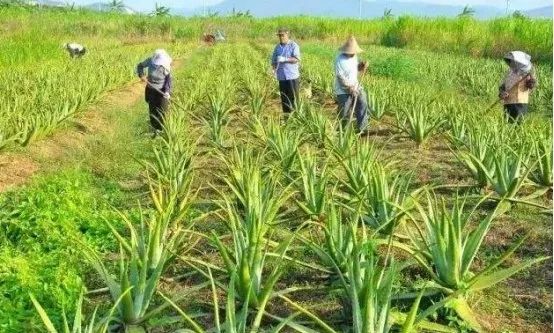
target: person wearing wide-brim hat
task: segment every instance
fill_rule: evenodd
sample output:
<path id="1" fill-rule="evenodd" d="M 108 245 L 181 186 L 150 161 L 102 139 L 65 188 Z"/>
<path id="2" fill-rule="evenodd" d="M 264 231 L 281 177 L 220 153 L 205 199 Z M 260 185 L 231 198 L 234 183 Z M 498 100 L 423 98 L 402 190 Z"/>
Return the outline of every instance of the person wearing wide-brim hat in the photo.
<path id="1" fill-rule="evenodd" d="M 334 88 L 339 109 L 339 115 L 343 124 L 349 123 L 355 115 L 356 118 L 357 128 L 360 133 L 367 131 L 368 121 L 368 112 L 369 110 L 366 96 L 359 82 L 358 75 L 366 71 L 368 65 L 364 62 L 359 62 L 357 55 L 363 52 L 354 37 L 350 36 L 343 46 L 338 49 L 340 53 L 335 60 L 335 81 Z"/>
<path id="2" fill-rule="evenodd" d="M 163 130 L 164 117 L 169 107 L 170 94 L 172 86 L 171 69 L 172 59 L 164 49 L 157 49 L 152 56 L 137 65 L 137 74 L 142 81 L 146 83 L 145 94 L 145 100 L 149 106 L 150 122 L 156 134 Z M 145 69 L 147 69 L 147 74 L 144 73 Z"/>
<path id="3" fill-rule="evenodd" d="M 276 78 L 279 82 L 279 88 L 281 99 L 282 109 L 285 114 L 287 114 L 293 111 L 296 104 L 297 97 L 299 96 L 300 78 L 299 66 L 300 58 L 300 49 L 297 43 L 291 40 L 289 35 L 290 33 L 287 28 L 281 28 L 276 32 L 280 42 L 275 47 L 272 55 L 271 64 Z"/>
<path id="4" fill-rule="evenodd" d="M 499 89 L 499 98 L 503 101 L 506 117 L 510 123 L 519 123 L 527 112 L 528 108 L 530 90 L 534 89 L 537 83 L 536 79 L 533 72 L 533 66 L 531 62 L 531 56 L 521 51 L 513 51 L 508 53 L 504 56 L 504 60 L 509 67 L 509 69 L 504 78 Z"/>

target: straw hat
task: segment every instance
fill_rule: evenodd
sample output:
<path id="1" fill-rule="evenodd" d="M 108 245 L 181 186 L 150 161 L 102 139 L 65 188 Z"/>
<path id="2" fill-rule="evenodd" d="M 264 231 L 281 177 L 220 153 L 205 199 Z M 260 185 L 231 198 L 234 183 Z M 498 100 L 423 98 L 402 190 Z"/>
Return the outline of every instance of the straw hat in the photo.
<path id="1" fill-rule="evenodd" d="M 354 36 L 350 36 L 349 38 L 344 45 L 339 48 L 339 51 L 345 54 L 357 54 L 363 52 L 363 51 L 359 46 Z"/>

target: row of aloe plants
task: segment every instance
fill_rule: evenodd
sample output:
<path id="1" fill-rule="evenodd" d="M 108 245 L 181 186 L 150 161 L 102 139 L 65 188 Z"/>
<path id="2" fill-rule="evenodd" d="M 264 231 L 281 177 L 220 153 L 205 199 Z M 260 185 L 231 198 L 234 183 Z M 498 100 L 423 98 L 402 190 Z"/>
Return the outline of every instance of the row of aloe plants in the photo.
<path id="1" fill-rule="evenodd" d="M 120 87 L 133 79 L 133 67 L 139 60 L 138 53 L 146 54 L 146 47 L 120 48 L 109 50 L 97 50 L 84 58 L 74 61 L 67 59 L 55 61 L 37 67 L 34 63 L 32 67 L 16 67 L 12 70 L 4 73 L 2 77 L 5 87 L 0 95 L 1 106 L 0 111 L 1 118 L 0 125 L 0 149 L 16 145 L 25 146 L 31 142 L 49 134 L 57 128 L 66 120 L 72 117 L 84 107 L 100 99 L 103 93 L 115 88 Z"/>
<path id="2" fill-rule="evenodd" d="M 121 245 L 118 278 L 111 277 L 110 270 L 93 251 L 84 251 L 110 289 L 113 310 L 94 327 L 142 332 L 147 321 L 171 307 L 182 319 L 182 326 L 195 332 L 272 332 L 287 331 L 310 332 L 339 332 L 342 327 L 351 332 L 431 331 L 456 332 L 441 316 L 438 323 L 430 320 L 442 307 L 452 309 L 476 331 L 483 330 L 468 300 L 479 291 L 490 287 L 547 258 L 530 259 L 507 268 L 501 268 L 523 242 L 524 236 L 504 253 L 477 269 L 474 263 L 493 224 L 505 211 L 506 196 L 497 198 L 500 204 L 484 218 L 479 210 L 489 196 L 481 197 L 470 211 L 465 208 L 471 197 L 436 198 L 431 188 L 415 188 L 410 176 L 395 171 L 395 163 L 384 161 L 377 148 L 359 139 L 351 128 L 336 126 L 336 121 L 321 116 L 316 106 L 302 102 L 284 125 L 265 114 L 247 106 L 244 128 L 251 132 L 235 139 L 230 151 L 210 125 L 204 127 L 207 140 L 215 145 L 199 158 L 213 158 L 209 164 L 222 166 L 217 178 L 211 182 L 216 197 L 208 198 L 212 208 L 204 222 L 213 224 L 213 232 L 200 232 L 195 226 L 193 181 L 195 148 L 189 137 L 196 137 L 189 124 L 197 105 L 206 106 L 215 114 L 213 101 L 220 102 L 218 89 L 206 96 L 191 88 L 189 98 L 179 96 L 163 137 L 156 144 L 153 158 L 146 165 L 152 207 L 140 221 L 128 221 L 129 236 L 113 230 Z M 209 314 L 199 317 L 185 311 L 180 298 L 162 295 L 159 281 L 175 259 L 204 278 L 196 285 L 184 289 L 196 295 L 204 288 L 210 290 L 212 309 Z M 316 308 L 295 300 L 298 294 L 318 290 L 338 293 L 343 312 L 337 320 L 330 320 Z M 307 270 L 311 274 L 324 277 L 328 283 L 322 286 L 285 284 L 283 277 L 292 270 Z M 402 273 L 413 267 L 424 271 L 424 281 L 420 285 L 404 286 L 409 292 L 397 288 Z M 222 48 L 213 51 L 220 63 L 209 63 L 208 67 L 225 71 L 234 70 L 233 58 L 223 56 Z M 404 251 L 411 260 L 403 261 L 395 254 Z M 215 250 L 217 260 L 201 254 Z M 161 299 L 165 302 L 155 307 L 150 302 Z M 401 300 L 408 300 L 408 306 L 402 306 Z M 309 252 L 311 261 L 304 260 Z"/>

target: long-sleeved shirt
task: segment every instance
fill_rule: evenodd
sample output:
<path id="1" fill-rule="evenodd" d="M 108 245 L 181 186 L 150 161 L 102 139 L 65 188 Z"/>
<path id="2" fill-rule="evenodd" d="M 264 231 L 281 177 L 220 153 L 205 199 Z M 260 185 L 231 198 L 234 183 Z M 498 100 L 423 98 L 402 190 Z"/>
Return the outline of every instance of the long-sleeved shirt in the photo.
<path id="1" fill-rule="evenodd" d="M 529 94 L 531 89 L 527 87 L 527 80 L 532 80 L 536 83 L 536 79 L 533 73 L 526 74 L 516 70 L 510 69 L 506 74 L 502 82 L 500 87 L 500 91 L 504 91 L 508 93 L 508 97 L 502 101 L 505 105 L 514 104 L 529 104 Z"/>
<path id="2" fill-rule="evenodd" d="M 286 44 L 277 44 L 272 55 L 272 64 L 276 69 L 276 73 L 278 81 L 293 80 L 298 79 L 300 75 L 299 70 L 299 66 L 298 62 L 294 63 L 278 63 L 276 59 L 280 56 L 284 57 L 289 58 L 293 57 L 300 60 L 300 49 L 297 43 L 290 41 Z"/>
<path id="3" fill-rule="evenodd" d="M 350 94 L 348 87 L 359 87 L 358 76 L 358 60 L 357 56 L 349 57 L 345 56 L 344 54 L 340 54 L 336 59 L 334 64 L 335 70 L 335 78 L 334 89 L 336 95 L 346 94 Z"/>
<path id="4" fill-rule="evenodd" d="M 142 62 L 137 65 L 136 71 L 138 76 L 142 78 L 145 74 L 144 71 L 146 68 L 148 72 L 147 77 L 150 86 L 161 91 L 165 93 L 170 93 L 172 86 L 172 80 L 170 72 L 162 66 L 157 66 L 152 63 L 152 59 L 148 58 Z"/>

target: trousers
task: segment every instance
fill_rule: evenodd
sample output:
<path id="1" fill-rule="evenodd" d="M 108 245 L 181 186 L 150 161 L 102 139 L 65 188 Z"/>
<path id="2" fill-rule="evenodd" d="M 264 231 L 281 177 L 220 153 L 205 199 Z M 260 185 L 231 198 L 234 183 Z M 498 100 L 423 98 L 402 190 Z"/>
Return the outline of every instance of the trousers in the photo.
<path id="1" fill-rule="evenodd" d="M 149 115 L 151 126 L 156 130 L 163 130 L 163 123 L 165 114 L 169 106 L 169 100 L 165 98 L 160 92 L 154 89 L 149 86 L 147 86 L 145 90 L 145 99 L 149 106 Z"/>
<path id="2" fill-rule="evenodd" d="M 347 124 L 350 120 L 351 112 L 355 118 L 358 131 L 362 132 L 366 130 L 368 125 L 368 116 L 369 108 L 367 103 L 367 99 L 364 91 L 360 91 L 357 98 L 350 94 L 341 94 L 337 95 L 336 99 L 338 106 L 339 112 L 339 116 L 341 119 L 343 124 Z"/>
<path id="3" fill-rule="evenodd" d="M 282 109 L 284 113 L 289 113 L 293 111 L 296 104 L 296 99 L 299 95 L 299 87 L 300 79 L 295 79 L 293 80 L 279 80 L 279 88 L 281 99 Z"/>

